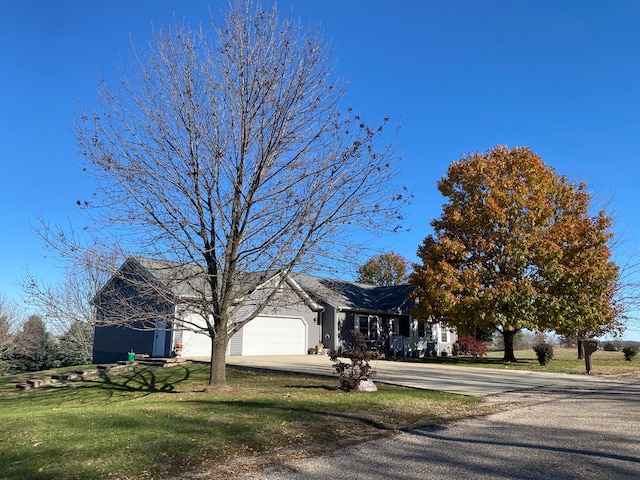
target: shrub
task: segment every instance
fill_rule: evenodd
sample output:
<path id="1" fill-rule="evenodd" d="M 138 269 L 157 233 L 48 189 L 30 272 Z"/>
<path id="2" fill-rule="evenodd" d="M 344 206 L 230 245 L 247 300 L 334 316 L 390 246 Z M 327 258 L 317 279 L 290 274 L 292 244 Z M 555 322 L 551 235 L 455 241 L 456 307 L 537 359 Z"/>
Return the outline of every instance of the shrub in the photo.
<path id="1" fill-rule="evenodd" d="M 553 347 L 549 343 L 543 342 L 533 347 L 540 365 L 544 366 L 548 364 L 553 358 Z"/>
<path id="2" fill-rule="evenodd" d="M 627 346 L 629 347 L 624 347 L 623 350 L 622 349 L 625 359 L 625 360 L 630 361 L 637 355 L 639 350 L 638 347 L 634 346 Z"/>
<path id="3" fill-rule="evenodd" d="M 615 344 L 609 341 L 603 346 L 603 350 L 606 351 L 617 351 L 618 349 Z"/>
<path id="4" fill-rule="evenodd" d="M 483 356 L 487 354 L 488 350 L 486 344 L 472 336 L 466 336 L 458 339 L 454 347 L 454 352 L 460 355 Z"/>
<path id="5" fill-rule="evenodd" d="M 361 333 L 356 331 L 350 331 L 352 345 L 346 349 L 340 354 L 332 349 L 329 355 L 330 359 L 334 362 L 334 368 L 340 377 L 340 384 L 338 388 L 345 391 L 352 391 L 357 390 L 361 381 L 368 380 L 373 373 L 372 369 L 369 363 L 371 356 L 371 352 L 367 344 L 365 336 Z M 344 362 L 338 357 L 348 358 L 350 363 Z"/>

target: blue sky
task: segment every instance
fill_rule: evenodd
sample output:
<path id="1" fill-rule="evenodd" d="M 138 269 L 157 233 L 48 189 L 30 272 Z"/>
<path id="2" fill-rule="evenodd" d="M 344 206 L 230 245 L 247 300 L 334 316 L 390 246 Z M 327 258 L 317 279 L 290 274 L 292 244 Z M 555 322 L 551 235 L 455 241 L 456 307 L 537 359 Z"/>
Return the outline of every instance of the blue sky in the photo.
<path id="1" fill-rule="evenodd" d="M 412 260 L 421 241 L 430 232 L 429 221 L 440 214 L 443 200 L 435 186 L 451 162 L 470 152 L 484 151 L 497 144 L 530 146 L 549 165 L 572 179 L 585 181 L 598 198 L 608 200 L 608 212 L 616 218 L 616 231 L 625 243 L 624 252 L 640 250 L 640 228 L 637 211 L 640 140 L 640 2 L 633 0 L 484 0 L 395 0 L 280 0 L 279 8 L 310 25 L 318 26 L 335 46 L 340 75 L 351 81 L 346 100 L 372 124 L 386 116 L 402 126 L 398 142 L 403 159 L 403 180 L 416 196 L 406 214 L 410 232 L 382 239 L 379 247 L 392 248 Z M 171 23 L 173 16 L 194 25 L 208 22 L 210 9 L 217 14 L 225 1 L 136 0 L 107 2 L 23 0 L 0 3 L 0 169 L 0 294 L 18 299 L 20 291 L 18 280 L 27 270 L 52 282 L 61 275 L 53 259 L 30 229 L 39 215 L 53 223 L 70 223 L 81 226 L 75 201 L 85 196 L 89 187 L 78 165 L 71 123 L 79 102 L 89 107 L 96 96 L 96 70 L 108 74 L 129 51 L 130 35 L 135 45 L 148 42 L 152 27 Z M 633 323 L 628 336 L 640 336 L 640 324 Z"/>

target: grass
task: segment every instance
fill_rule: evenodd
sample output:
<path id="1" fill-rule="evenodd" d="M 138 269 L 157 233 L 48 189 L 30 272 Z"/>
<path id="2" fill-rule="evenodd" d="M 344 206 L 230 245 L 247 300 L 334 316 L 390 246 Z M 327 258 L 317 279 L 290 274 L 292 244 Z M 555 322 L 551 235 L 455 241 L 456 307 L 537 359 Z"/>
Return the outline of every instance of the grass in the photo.
<path id="1" fill-rule="evenodd" d="M 585 361 L 577 358 L 577 349 L 559 348 L 554 346 L 554 359 L 545 366 L 539 365 L 534 349 L 514 351 L 517 362 L 506 363 L 502 361 L 503 351 L 491 351 L 486 357 L 430 357 L 419 361 L 464 366 L 519 370 L 542 371 L 549 372 L 579 374 L 586 374 Z M 631 361 L 626 361 L 622 352 L 598 350 L 591 355 L 592 370 L 590 374 L 603 375 L 640 375 L 640 364 L 639 357 Z"/>
<path id="2" fill-rule="evenodd" d="M 206 384 L 208 372 L 206 365 L 188 364 L 169 368 L 136 366 L 132 371 L 95 380 L 20 392 L 4 377 L 0 389 L 0 479 L 135 479 L 168 477 L 205 469 L 212 469 L 208 478 L 227 478 L 246 467 L 245 462 L 234 463 L 234 459 L 254 458 L 258 462 L 305 452 L 326 445 L 333 446 L 420 425 L 441 423 L 445 420 L 482 413 L 487 408 L 474 398 L 381 385 L 377 394 L 346 394 L 334 389 L 338 379 L 258 373 L 228 369 L 228 388 L 223 392 L 208 394 L 195 391 Z"/>
<path id="3" fill-rule="evenodd" d="M 222 392 L 207 394 L 198 391 L 208 382 L 208 366 L 200 364 L 185 364 L 169 368 L 136 366 L 132 371 L 82 382 L 18 392 L 14 383 L 24 381 L 26 377 L 0 377 L 0 479 L 126 479 L 165 478 L 206 469 L 208 478 L 229 478 L 248 468 L 258 468 L 261 464 L 390 433 L 395 431 L 489 412 L 490 407 L 473 398 L 437 392 L 416 390 L 380 384 L 378 394 L 348 394 L 335 390 L 337 379 L 296 375 L 258 373 L 228 368 L 228 388 Z M 554 360 L 546 366 L 539 366 L 533 350 L 515 352 L 518 362 L 503 365 L 501 352 L 492 352 L 484 358 L 454 357 L 424 359 L 429 362 L 470 366 L 585 374 L 584 360 L 577 360 L 576 350 L 556 348 Z M 593 374 L 640 374 L 640 360 L 625 361 L 622 352 L 597 351 L 592 356 Z M 40 372 L 27 378 L 43 377 L 53 372 Z"/>

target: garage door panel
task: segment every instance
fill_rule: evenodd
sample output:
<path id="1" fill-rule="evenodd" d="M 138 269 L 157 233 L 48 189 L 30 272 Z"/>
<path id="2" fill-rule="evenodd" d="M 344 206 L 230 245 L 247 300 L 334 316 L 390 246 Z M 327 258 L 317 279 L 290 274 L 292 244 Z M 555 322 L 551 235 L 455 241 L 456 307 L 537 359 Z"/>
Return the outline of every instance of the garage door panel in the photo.
<path id="1" fill-rule="evenodd" d="M 265 355 L 302 354 L 306 353 L 307 326 L 303 319 L 299 318 L 277 317 L 257 317 L 242 328 L 242 355 Z"/>

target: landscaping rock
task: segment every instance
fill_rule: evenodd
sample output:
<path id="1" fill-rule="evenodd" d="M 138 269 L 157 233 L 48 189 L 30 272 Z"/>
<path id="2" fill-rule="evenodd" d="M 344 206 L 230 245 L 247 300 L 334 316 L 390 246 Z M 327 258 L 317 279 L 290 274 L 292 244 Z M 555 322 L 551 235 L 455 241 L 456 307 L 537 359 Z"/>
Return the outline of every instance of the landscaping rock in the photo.
<path id="1" fill-rule="evenodd" d="M 50 378 L 47 378 L 43 379 L 30 379 L 25 382 L 33 388 L 37 388 L 47 384 L 51 383 L 51 379 Z"/>
<path id="2" fill-rule="evenodd" d="M 361 380 L 358 385 L 357 391 L 362 392 L 376 392 L 378 391 L 377 387 L 373 381 L 369 379 L 365 380 Z"/>

